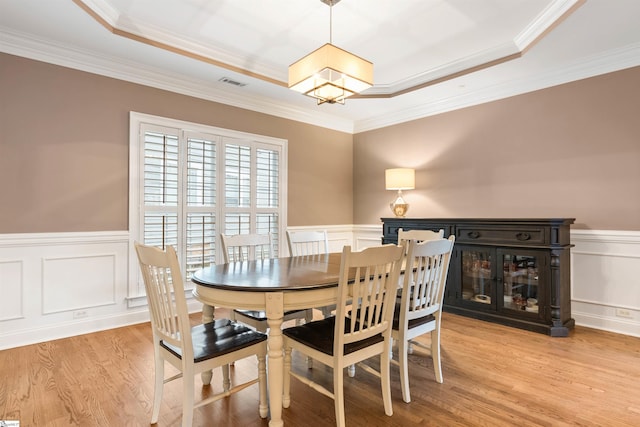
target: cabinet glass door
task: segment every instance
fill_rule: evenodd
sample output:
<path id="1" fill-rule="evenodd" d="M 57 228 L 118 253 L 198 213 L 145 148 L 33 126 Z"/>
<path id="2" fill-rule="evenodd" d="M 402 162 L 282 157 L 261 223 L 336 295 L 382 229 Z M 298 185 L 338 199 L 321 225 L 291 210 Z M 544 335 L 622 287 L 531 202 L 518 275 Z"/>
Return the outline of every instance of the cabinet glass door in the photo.
<path id="1" fill-rule="evenodd" d="M 492 254 L 490 250 L 476 249 L 477 248 L 469 249 L 461 248 L 460 252 L 461 270 L 462 300 L 489 306 L 493 303 L 495 306 L 495 301 L 491 301 L 495 294 L 495 277 L 493 265 Z"/>
<path id="2" fill-rule="evenodd" d="M 539 287 L 541 267 L 541 256 L 534 253 L 525 253 L 517 251 L 500 250 L 502 264 L 503 302 L 503 309 L 517 312 L 538 314 L 540 299 Z"/>

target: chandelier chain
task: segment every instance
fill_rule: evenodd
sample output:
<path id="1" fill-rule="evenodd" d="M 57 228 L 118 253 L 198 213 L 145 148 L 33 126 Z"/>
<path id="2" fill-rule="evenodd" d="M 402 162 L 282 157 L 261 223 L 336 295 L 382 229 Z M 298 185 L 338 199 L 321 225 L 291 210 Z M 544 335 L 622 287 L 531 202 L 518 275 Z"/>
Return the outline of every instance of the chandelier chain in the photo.
<path id="1" fill-rule="evenodd" d="M 330 13 L 330 26 L 329 43 L 332 44 L 332 17 L 333 1 L 330 1 L 329 5 Z"/>

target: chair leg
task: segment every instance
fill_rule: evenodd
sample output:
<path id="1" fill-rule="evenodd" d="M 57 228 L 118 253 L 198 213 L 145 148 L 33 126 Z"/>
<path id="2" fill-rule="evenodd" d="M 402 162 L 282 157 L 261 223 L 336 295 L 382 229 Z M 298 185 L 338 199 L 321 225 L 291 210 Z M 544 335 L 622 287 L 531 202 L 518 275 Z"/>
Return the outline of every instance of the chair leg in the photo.
<path id="1" fill-rule="evenodd" d="M 263 355 L 257 355 L 258 363 L 258 370 L 259 392 L 259 411 L 261 418 L 265 419 L 268 415 L 267 388 L 266 371 L 266 357 Z"/>
<path id="2" fill-rule="evenodd" d="M 346 423 L 345 415 L 344 398 L 344 383 L 343 370 L 334 368 L 333 373 L 333 388 L 335 409 L 336 423 L 336 427 L 345 427 Z"/>
<path id="3" fill-rule="evenodd" d="M 356 368 L 355 364 L 354 364 L 347 366 L 347 370 L 348 376 L 352 378 L 355 377 L 356 369 Z"/>
<path id="4" fill-rule="evenodd" d="M 203 303 L 202 312 L 202 322 L 206 324 L 212 322 L 215 316 L 215 307 Z M 213 373 L 210 369 L 209 371 L 205 371 L 201 373 L 201 378 L 203 385 L 209 385 L 211 381 Z"/>
<path id="5" fill-rule="evenodd" d="M 438 383 L 443 383 L 443 377 L 441 364 L 440 349 L 440 325 L 436 323 L 436 327 L 431 333 L 431 353 L 433 361 L 435 377 Z"/>
<path id="6" fill-rule="evenodd" d="M 194 373 L 192 369 L 185 369 L 183 364 L 183 404 L 182 423 L 182 427 L 191 427 L 193 422 L 194 402 Z"/>
<path id="7" fill-rule="evenodd" d="M 282 406 L 285 408 L 289 408 L 290 404 L 290 382 L 291 360 L 291 355 L 292 349 L 287 347 L 284 351 L 284 360 L 283 362 L 284 366 L 283 389 L 283 395 Z"/>
<path id="8" fill-rule="evenodd" d="M 381 378 L 381 386 L 385 413 L 388 417 L 393 415 L 390 380 L 390 370 L 389 349 L 385 349 L 380 356 L 381 360 L 380 359 L 381 371 L 380 370 Z"/>
<path id="9" fill-rule="evenodd" d="M 305 312 L 305 324 L 309 323 L 313 321 L 313 309 L 307 309 Z M 307 368 L 312 370 L 313 366 L 313 360 L 310 356 L 306 358 Z"/>
<path id="10" fill-rule="evenodd" d="M 230 375 L 230 368 L 229 364 L 226 364 L 222 366 L 222 373 L 223 389 L 225 392 L 229 391 L 231 386 Z"/>
<path id="11" fill-rule="evenodd" d="M 402 397 L 404 402 L 408 403 L 411 401 L 410 396 L 409 386 L 408 367 L 408 342 L 403 338 L 398 341 L 398 356 Z"/>
<path id="12" fill-rule="evenodd" d="M 155 376 L 154 393 L 154 397 L 152 411 L 151 424 L 157 423 L 159 417 L 159 413 L 162 399 L 164 379 L 164 360 L 161 358 L 157 346 L 155 352 Z"/>
<path id="13" fill-rule="evenodd" d="M 208 370 L 201 373 L 201 378 L 203 385 L 209 385 L 211 382 L 213 374 L 213 372 L 212 370 Z"/>

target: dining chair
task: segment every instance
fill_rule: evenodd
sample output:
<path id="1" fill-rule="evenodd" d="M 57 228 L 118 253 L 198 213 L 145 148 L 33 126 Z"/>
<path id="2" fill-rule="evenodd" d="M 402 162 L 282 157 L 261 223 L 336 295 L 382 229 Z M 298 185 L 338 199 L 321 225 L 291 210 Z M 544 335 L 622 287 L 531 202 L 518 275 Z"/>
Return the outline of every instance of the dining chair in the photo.
<path id="1" fill-rule="evenodd" d="M 308 256 L 329 254 L 329 249 L 328 238 L 326 230 L 318 231 L 291 231 L 287 230 L 287 240 L 290 256 Z M 321 311 L 323 317 L 331 316 L 336 307 L 333 304 L 328 306 L 320 307 L 316 308 Z"/>
<path id="2" fill-rule="evenodd" d="M 440 229 L 439 231 L 427 230 L 420 229 L 410 230 L 406 230 L 399 228 L 397 233 L 398 237 L 398 246 L 404 241 L 410 240 L 425 241 L 437 239 L 440 239 L 444 237 L 444 229 Z"/>
<path id="3" fill-rule="evenodd" d="M 402 258 L 403 248 L 396 245 L 385 245 L 377 247 L 371 247 L 359 252 L 352 252 L 350 246 L 345 246 L 342 253 L 336 309 L 336 315 L 283 330 L 285 355 L 284 360 L 285 375 L 284 382 L 283 405 L 287 409 L 290 405 L 290 379 L 294 377 L 322 394 L 334 399 L 336 423 L 339 427 L 345 426 L 344 389 L 344 368 L 375 356 L 380 356 L 380 370 L 378 371 L 365 364 L 360 364 L 363 370 L 378 376 L 380 380 L 385 414 L 389 416 L 393 414 L 391 397 L 390 376 L 390 363 L 391 323 L 393 319 L 394 301 Z M 305 376 L 295 373 L 291 367 L 291 355 L 293 348 L 311 358 L 333 368 L 333 391 Z"/>
<path id="4" fill-rule="evenodd" d="M 221 234 L 222 250 L 225 263 L 244 261 L 249 261 L 274 258 L 274 247 L 271 233 L 265 234 L 252 234 L 243 234 L 229 235 Z M 231 319 L 241 322 L 252 327 L 261 332 L 266 332 L 268 328 L 266 312 L 262 310 L 246 310 L 234 309 L 230 315 Z M 285 311 L 283 321 L 295 320 L 299 321 L 303 319 L 308 322 L 312 321 L 313 315 L 312 309 L 305 309 L 301 310 Z"/>
<path id="5" fill-rule="evenodd" d="M 299 256 L 325 254 L 329 253 L 329 247 L 327 233 L 325 230 L 319 231 L 286 231 L 289 252 L 291 256 Z"/>
<path id="6" fill-rule="evenodd" d="M 396 300 L 391 336 L 398 346 L 398 361 L 392 359 L 392 363 L 399 365 L 401 386 L 403 399 L 407 404 L 410 400 L 408 365 L 409 344 L 413 343 L 416 347 L 429 348 L 433 363 L 436 380 L 439 384 L 443 382 L 440 353 L 440 333 L 443 299 L 447 277 L 455 236 L 451 235 L 448 239 L 439 239 L 420 242 L 413 240 L 408 241 L 407 266 L 413 266 L 413 269 L 405 268 L 403 287 L 400 301 Z M 413 339 L 430 332 L 431 339 L 430 348 Z"/>
<path id="7" fill-rule="evenodd" d="M 183 278 L 175 251 L 170 245 L 165 251 L 155 247 L 134 243 L 145 286 L 150 313 L 153 339 L 155 366 L 155 382 L 151 424 L 157 423 L 162 399 L 163 385 L 178 378 L 183 377 L 182 427 L 191 427 L 194 409 L 228 396 L 256 383 L 259 383 L 259 414 L 264 419 L 268 413 L 266 383 L 266 363 L 267 339 L 266 335 L 239 324 L 220 318 L 208 323 L 191 326 L 187 308 Z M 205 371 L 209 371 L 222 366 L 224 390 L 198 402 L 194 402 L 194 376 Z M 258 378 L 231 387 L 228 364 L 253 355 L 258 357 Z M 180 371 L 178 374 L 166 379 L 164 371 L 165 361 Z"/>
<path id="8" fill-rule="evenodd" d="M 444 238 L 444 229 L 440 229 L 437 231 L 422 229 L 405 230 L 400 227 L 397 232 L 398 236 L 397 244 L 401 245 L 406 241 L 405 250 L 405 255 L 406 257 L 409 246 L 408 242 L 412 240 L 420 242 Z M 402 291 L 402 283 L 405 275 L 401 274 L 400 281 L 400 288 L 398 291 L 398 298 L 400 298 Z M 408 354 L 413 354 L 413 347 L 411 342 L 408 347 Z"/>

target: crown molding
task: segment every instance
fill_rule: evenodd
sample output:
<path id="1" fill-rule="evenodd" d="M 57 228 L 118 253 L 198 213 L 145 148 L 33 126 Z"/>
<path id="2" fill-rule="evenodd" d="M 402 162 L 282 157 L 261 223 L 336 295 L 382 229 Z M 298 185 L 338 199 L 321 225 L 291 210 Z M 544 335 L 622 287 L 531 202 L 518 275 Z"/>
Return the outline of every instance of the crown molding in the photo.
<path id="1" fill-rule="evenodd" d="M 97 55 L 91 52 L 60 44 L 0 27 L 0 52 L 6 53 L 57 65 L 143 85 L 262 113 L 348 133 L 353 133 L 354 121 L 332 115 L 275 102 L 271 99 L 253 95 L 249 96 L 211 87 L 211 83 L 193 79 L 189 80 L 182 75 L 172 74 L 158 68 L 143 66 L 138 63 L 104 55 Z"/>
<path id="2" fill-rule="evenodd" d="M 73 0 L 73 2 L 113 34 L 201 61 L 226 69 L 284 87 L 288 87 L 283 69 L 254 62 L 248 69 L 244 59 L 234 52 L 208 45 L 196 40 L 150 25 L 114 8 L 107 0 Z M 356 94 L 353 98 L 390 98 L 425 88 L 470 73 L 521 57 L 522 54 L 587 0 L 552 0 L 547 7 L 532 20 L 513 40 L 437 67 L 432 68 L 389 84 L 377 84 L 360 94 Z"/>
<path id="3" fill-rule="evenodd" d="M 556 0 L 541 12 L 521 33 L 517 35 L 513 41 L 521 52 L 525 51 L 534 44 L 549 31 L 552 29 L 579 7 L 583 5 L 586 0 Z"/>
<path id="4" fill-rule="evenodd" d="M 234 52 L 204 44 L 200 41 L 169 32 L 164 28 L 155 27 L 117 10 L 106 0 L 72 0 L 111 33 L 188 57 L 284 87 L 288 87 L 283 69 L 259 63 L 252 63 L 250 68 L 245 64 L 245 60 Z M 389 84 L 376 84 L 361 94 L 357 94 L 352 98 L 391 98 L 422 89 L 426 87 L 505 62 L 520 58 L 525 51 L 587 0 L 552 0 L 550 4 L 511 41 L 467 56 L 440 66 L 432 68 Z"/>
<path id="5" fill-rule="evenodd" d="M 142 66 L 138 63 L 124 61 L 117 58 L 97 55 L 93 53 L 9 30 L 0 27 L 0 51 L 10 54 L 169 91 L 313 125 L 348 133 L 355 133 L 372 130 L 496 100 L 590 77 L 640 65 L 640 42 L 568 64 L 532 78 L 507 81 L 465 94 L 418 104 L 398 111 L 358 121 L 354 121 L 316 111 L 274 102 L 270 99 L 233 93 L 216 88 L 211 88 L 209 83 L 186 79 L 181 75 L 174 75 L 160 69 Z"/>
<path id="6" fill-rule="evenodd" d="M 640 65 L 640 43 L 635 43 L 624 47 L 608 51 L 603 54 L 589 57 L 570 63 L 534 77 L 506 81 L 471 92 L 421 104 L 406 108 L 393 114 L 386 114 L 355 122 L 354 133 L 363 132 L 431 116 L 518 95 L 567 83 Z"/>

